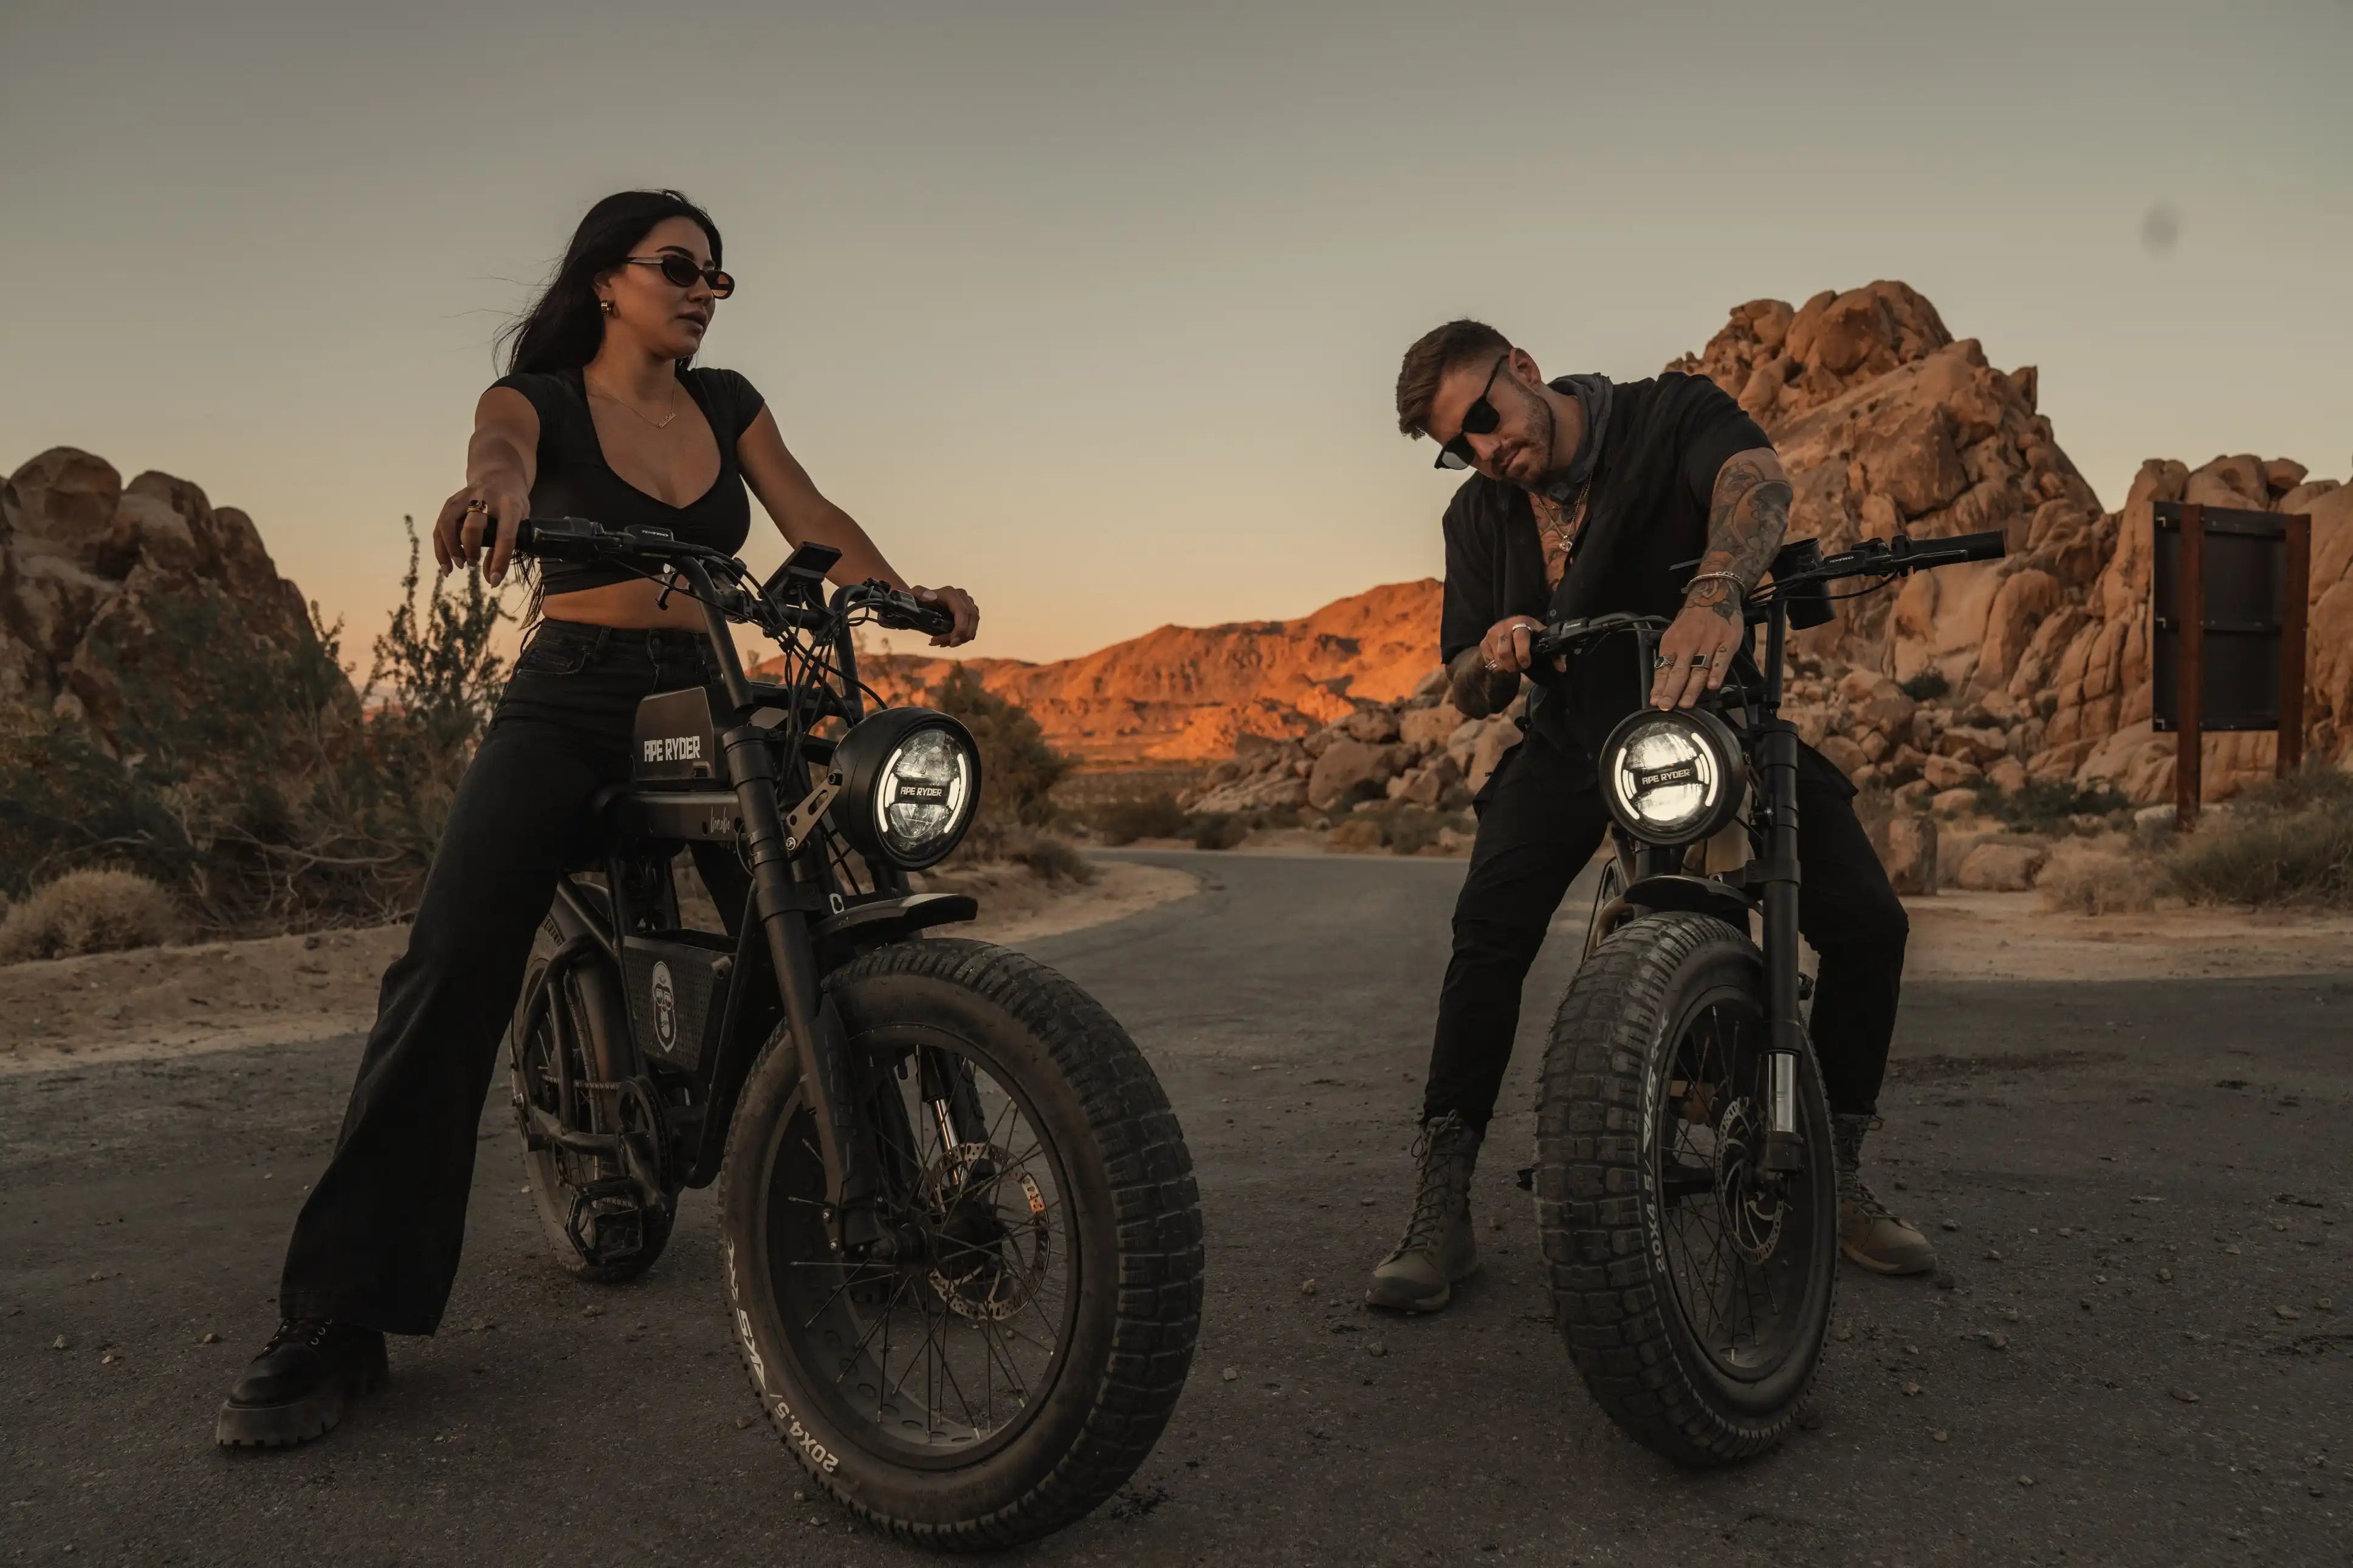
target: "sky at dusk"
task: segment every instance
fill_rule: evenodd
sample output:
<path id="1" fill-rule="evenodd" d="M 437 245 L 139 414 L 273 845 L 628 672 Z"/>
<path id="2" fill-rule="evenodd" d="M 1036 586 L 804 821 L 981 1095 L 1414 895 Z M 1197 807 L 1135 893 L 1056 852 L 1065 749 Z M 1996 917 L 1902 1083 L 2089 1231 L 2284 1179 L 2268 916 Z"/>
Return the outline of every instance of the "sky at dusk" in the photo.
<path id="1" fill-rule="evenodd" d="M 2001 367 L 2033 363 L 2060 441 L 2112 507 L 2144 457 L 2289 456 L 2343 479 L 2353 445 L 2353 4 L 1528 5 L 737 4 L 0 2 L 0 472 L 58 443 L 185 477 L 254 516 L 281 568 L 364 642 L 380 628 L 405 560 L 401 514 L 427 519 L 454 487 L 496 331 L 544 278 L 586 205 L 621 186 L 678 185 L 715 214 L 740 291 L 722 306 L 702 362 L 740 369 L 767 395 L 789 446 L 914 581 L 965 585 L 985 610 L 979 654 L 1059 658 L 1171 622 L 1291 616 L 1374 584 L 1440 572 L 1437 516 L 1454 483 L 1395 432 L 1390 395 L 1402 347 L 1439 320 L 1476 313 L 1531 349 L 1546 370 L 1641 377 L 1708 338 L 1736 302 L 1904 279 Z M 759 521 L 754 563 L 782 554 Z"/>

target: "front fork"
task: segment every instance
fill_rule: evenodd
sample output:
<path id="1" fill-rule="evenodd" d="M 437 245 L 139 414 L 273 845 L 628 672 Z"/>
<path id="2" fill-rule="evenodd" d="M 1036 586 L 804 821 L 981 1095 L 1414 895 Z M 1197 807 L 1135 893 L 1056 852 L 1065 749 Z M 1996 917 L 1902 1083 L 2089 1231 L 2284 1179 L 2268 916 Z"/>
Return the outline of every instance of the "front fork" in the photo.
<path id="1" fill-rule="evenodd" d="M 742 816 L 758 910 L 817 1131 L 836 1244 L 852 1258 L 865 1258 L 887 1235 L 876 1205 L 880 1190 L 876 1153 L 859 1116 L 845 1026 L 831 1000 L 824 996 L 807 931 L 813 886 L 795 877 L 796 859 L 776 801 L 776 768 L 765 731 L 741 724 L 721 735 Z"/>
<path id="2" fill-rule="evenodd" d="M 1762 888 L 1767 1026 L 1767 1053 L 1768 1133 L 1763 1166 L 1769 1172 L 1794 1173 L 1804 1168 L 1804 1145 L 1799 1124 L 1797 1083 L 1805 1027 L 1800 1013 L 1799 906 L 1800 883 L 1796 794 L 1799 739 L 1793 728 L 1777 717 L 1771 720 L 1758 747 L 1765 776 L 1763 795 L 1770 814 L 1765 859 L 1750 872 Z"/>

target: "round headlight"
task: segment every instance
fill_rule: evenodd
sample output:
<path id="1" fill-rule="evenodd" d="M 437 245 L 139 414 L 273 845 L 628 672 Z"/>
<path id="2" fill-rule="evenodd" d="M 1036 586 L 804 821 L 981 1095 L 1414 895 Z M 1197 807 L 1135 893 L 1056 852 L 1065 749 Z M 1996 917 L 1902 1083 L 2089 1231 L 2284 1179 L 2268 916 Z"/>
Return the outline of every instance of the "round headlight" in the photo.
<path id="1" fill-rule="evenodd" d="M 842 792 L 829 816 L 860 853 L 911 870 L 937 863 L 955 848 L 970 825 L 978 799 L 981 779 L 977 751 L 965 727 L 948 715 L 920 708 L 900 708 L 880 710 L 849 731 L 836 748 L 835 769 L 843 776 Z"/>
<path id="2" fill-rule="evenodd" d="M 1620 722 L 1605 742 L 1600 761 L 1600 786 L 1607 806 L 1620 825 L 1639 839 L 1663 847 L 1688 844 L 1715 835 L 1734 818 L 1746 791 L 1746 771 L 1742 749 L 1729 726 L 1713 711 L 1697 710 L 1639 711 Z"/>

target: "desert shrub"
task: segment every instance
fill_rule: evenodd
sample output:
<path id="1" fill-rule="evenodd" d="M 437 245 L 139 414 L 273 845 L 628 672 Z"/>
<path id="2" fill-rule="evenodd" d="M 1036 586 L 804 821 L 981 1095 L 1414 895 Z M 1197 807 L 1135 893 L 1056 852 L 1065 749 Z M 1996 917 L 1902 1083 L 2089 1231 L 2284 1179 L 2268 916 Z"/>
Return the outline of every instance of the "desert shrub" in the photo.
<path id="1" fill-rule="evenodd" d="M 2165 870 L 2174 889 L 2191 901 L 2238 904 L 2310 903 L 2339 908 L 2353 907 L 2353 775 L 2322 763 L 2312 763 L 2288 779 L 2246 793 L 2229 814 L 2211 816 L 2165 858 Z"/>
<path id="2" fill-rule="evenodd" d="M 1097 869 L 1066 839 L 1050 833 L 1025 832 L 1009 836 L 1005 858 L 1026 867 L 1035 876 L 1050 885 L 1064 883 L 1084 885 L 1096 880 Z"/>
<path id="3" fill-rule="evenodd" d="M 980 753 L 982 796 L 968 837 L 976 852 L 990 858 L 1004 856 L 1016 828 L 1041 828 L 1053 823 L 1057 812 L 1049 792 L 1074 766 L 1074 760 L 1052 750 L 1034 717 L 1018 703 L 987 690 L 973 672 L 958 666 L 929 695 L 930 705 L 962 721 L 972 734 Z"/>
<path id="4" fill-rule="evenodd" d="M 153 945 L 176 935 L 180 923 L 169 892 L 154 880 L 127 869 L 92 868 L 68 872 L 40 886 L 0 920 L 0 964 Z"/>
<path id="5" fill-rule="evenodd" d="M 1369 814 L 1351 814 L 1329 831 L 1324 841 L 1325 850 L 1335 852 L 1367 852 L 1383 847 L 1385 836 L 1380 820 Z"/>
<path id="6" fill-rule="evenodd" d="M 1248 838 L 1251 824 L 1241 816 L 1234 814 L 1206 813 L 1192 816 L 1191 839 L 1198 849 L 1222 851 L 1237 847 Z"/>
<path id="7" fill-rule="evenodd" d="M 1388 848 L 1396 855 L 1409 856 L 1436 842 L 1446 820 L 1437 813 L 1415 806 L 1399 806 L 1386 814 L 1384 821 L 1384 839 Z"/>
<path id="8" fill-rule="evenodd" d="M 1095 808 L 1090 825 L 1104 843 L 1116 846 L 1148 837 L 1185 837 L 1191 833 L 1191 820 L 1169 794 L 1160 793 L 1136 799 L 1110 801 Z"/>
<path id="9" fill-rule="evenodd" d="M 340 628 L 312 613 L 308 634 L 290 644 L 250 635 L 238 606 L 216 591 L 153 601 L 136 650 L 98 640 L 91 650 L 114 676 L 122 703 L 111 753 L 85 727 L 19 708 L 0 710 L 0 889 L 22 892 L 67 870 L 106 864 L 139 872 L 172 889 L 204 925 L 218 929 L 326 925 L 395 918 L 412 910 L 458 783 L 501 688 L 504 668 L 489 649 L 504 610 L 477 575 L 420 593 L 418 541 L 412 522 L 403 603 L 375 647 L 368 684 L 381 706 L 364 716 L 341 663 Z"/>
<path id="10" fill-rule="evenodd" d="M 1976 791 L 1978 811 L 1998 820 L 2012 831 L 2056 836 L 2072 831 L 2071 819 L 2079 816 L 2106 816 L 2131 809 L 2131 801 L 2103 783 L 2082 788 L 2069 781 L 2031 780 L 2015 794 L 2006 795 L 1991 784 L 1980 784 Z"/>
<path id="11" fill-rule="evenodd" d="M 1949 680 L 1940 670 L 1931 668 L 1898 684 L 1906 696 L 1916 701 L 1930 701 L 1948 695 L 1951 689 Z"/>
<path id="12" fill-rule="evenodd" d="M 2142 911 L 2149 909 L 2168 884 L 2164 868 L 2158 859 L 2118 836 L 2104 840 L 2064 839 L 2052 849 L 2052 858 L 2036 879 L 2036 888 L 2045 910 L 2096 915 Z"/>

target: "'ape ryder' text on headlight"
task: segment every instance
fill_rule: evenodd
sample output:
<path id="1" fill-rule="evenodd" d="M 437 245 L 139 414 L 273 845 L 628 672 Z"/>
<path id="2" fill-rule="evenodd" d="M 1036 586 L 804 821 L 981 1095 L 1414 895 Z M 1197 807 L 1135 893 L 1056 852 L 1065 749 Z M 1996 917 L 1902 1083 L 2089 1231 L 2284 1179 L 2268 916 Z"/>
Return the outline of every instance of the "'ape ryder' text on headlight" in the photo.
<path id="1" fill-rule="evenodd" d="M 910 869 L 920 869 L 942 859 L 955 847 L 971 823 L 980 791 L 980 760 L 968 731 L 954 718 L 935 710 L 911 707 L 881 710 L 864 720 L 843 737 L 835 752 L 834 768 L 842 777 L 841 793 L 829 816 L 840 832 L 861 855 Z"/>
<path id="2" fill-rule="evenodd" d="M 1721 830 L 1736 812 L 1747 781 L 1741 749 L 1727 725 L 1712 711 L 1645 711 L 1621 721 L 1603 747 L 1600 772 L 1605 802 L 1619 823 L 1638 838 L 1668 846 L 1694 842 Z"/>
<path id="3" fill-rule="evenodd" d="M 931 847 L 959 826 L 971 795 L 972 770 L 968 755 L 944 729 L 922 728 L 898 745 L 886 762 L 875 797 L 876 824 L 880 839 L 895 858 L 925 858 Z"/>

